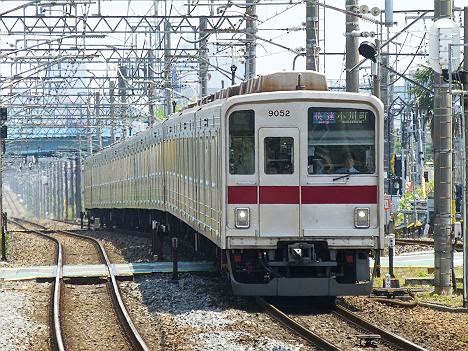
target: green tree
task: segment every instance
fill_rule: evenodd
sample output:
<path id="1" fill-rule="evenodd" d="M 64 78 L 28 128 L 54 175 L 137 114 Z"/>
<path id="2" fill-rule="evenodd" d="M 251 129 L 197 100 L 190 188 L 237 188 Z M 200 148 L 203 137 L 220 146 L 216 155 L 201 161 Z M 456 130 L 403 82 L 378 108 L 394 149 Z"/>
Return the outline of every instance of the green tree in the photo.
<path id="1" fill-rule="evenodd" d="M 420 112 L 423 117 L 424 126 L 430 125 L 429 126 L 432 136 L 433 124 L 434 100 L 434 95 L 429 92 L 429 91 L 418 86 L 413 85 L 409 92 L 416 97 L 417 106 Z M 419 66 L 414 75 L 413 79 L 423 86 L 430 90 L 434 89 L 433 88 L 433 70 L 429 67 L 423 66 Z"/>
<path id="2" fill-rule="evenodd" d="M 415 96 L 417 105 L 419 112 L 422 117 L 423 129 L 424 131 L 428 126 L 431 137 L 431 141 L 426 141 L 425 136 L 424 139 L 426 160 L 432 160 L 433 158 L 432 147 L 433 133 L 434 95 L 429 91 L 418 86 L 412 85 L 414 86 L 410 89 L 410 93 Z M 417 69 L 413 77 L 418 83 L 430 90 L 433 90 L 434 83 L 433 78 L 433 70 L 429 67 L 420 65 Z"/>
<path id="3" fill-rule="evenodd" d="M 434 108 L 434 103 L 433 94 L 426 90 L 422 88 L 414 85 L 410 92 L 411 94 L 415 95 L 420 111 L 426 114 L 432 116 Z M 428 89 L 432 90 L 433 86 L 433 70 L 429 67 L 423 66 L 419 66 L 414 75 L 414 79 L 420 84 Z"/>

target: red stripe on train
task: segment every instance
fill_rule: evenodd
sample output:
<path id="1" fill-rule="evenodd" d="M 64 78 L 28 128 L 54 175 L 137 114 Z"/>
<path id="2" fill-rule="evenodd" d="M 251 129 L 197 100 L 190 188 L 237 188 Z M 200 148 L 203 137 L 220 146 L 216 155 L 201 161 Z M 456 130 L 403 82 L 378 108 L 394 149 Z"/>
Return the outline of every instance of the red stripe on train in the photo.
<path id="1" fill-rule="evenodd" d="M 377 190 L 377 186 L 305 186 L 301 188 L 302 204 L 376 204 L 378 195 Z"/>
<path id="2" fill-rule="evenodd" d="M 260 193 L 259 200 L 260 204 L 299 204 L 299 186 L 260 186 Z"/>
<path id="3" fill-rule="evenodd" d="M 301 186 L 301 190 L 302 204 L 376 204 L 378 196 L 377 193 L 377 186 Z M 299 204 L 299 186 L 260 186 L 260 193 L 259 200 L 260 204 Z M 257 186 L 228 186 L 228 204 L 257 204 Z"/>
<path id="4" fill-rule="evenodd" d="M 257 204 L 257 186 L 228 186 L 228 204 Z"/>

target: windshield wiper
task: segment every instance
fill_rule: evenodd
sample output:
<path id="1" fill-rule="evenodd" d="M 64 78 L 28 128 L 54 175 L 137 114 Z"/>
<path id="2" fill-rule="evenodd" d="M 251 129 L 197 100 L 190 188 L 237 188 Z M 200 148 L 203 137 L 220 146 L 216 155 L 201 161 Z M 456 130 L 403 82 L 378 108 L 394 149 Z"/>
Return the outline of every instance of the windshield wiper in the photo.
<path id="1" fill-rule="evenodd" d="M 352 175 L 357 174 L 359 173 L 347 173 L 341 176 L 339 176 L 335 178 L 333 178 L 333 181 L 339 180 L 344 178 L 348 178 Z"/>

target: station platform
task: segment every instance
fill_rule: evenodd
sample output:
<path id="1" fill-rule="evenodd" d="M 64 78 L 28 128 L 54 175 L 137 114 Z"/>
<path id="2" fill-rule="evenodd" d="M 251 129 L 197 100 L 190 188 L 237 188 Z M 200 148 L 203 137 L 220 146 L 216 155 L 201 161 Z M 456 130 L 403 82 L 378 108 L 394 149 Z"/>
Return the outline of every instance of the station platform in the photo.
<path id="1" fill-rule="evenodd" d="M 42 279 L 46 279 L 55 277 L 57 266 L 38 266 L 28 267 L 2 268 L 0 265 L 0 280 L 7 281 Z M 112 264 L 111 268 L 117 277 L 129 277 L 137 275 L 156 273 L 172 273 L 173 262 L 147 262 L 145 263 Z M 62 278 L 100 278 L 104 278 L 109 276 L 108 272 L 105 265 L 101 264 L 97 265 L 64 265 Z M 182 261 L 178 263 L 178 272 L 212 272 L 216 270 L 215 262 L 200 261 L 202 262 L 188 262 Z"/>

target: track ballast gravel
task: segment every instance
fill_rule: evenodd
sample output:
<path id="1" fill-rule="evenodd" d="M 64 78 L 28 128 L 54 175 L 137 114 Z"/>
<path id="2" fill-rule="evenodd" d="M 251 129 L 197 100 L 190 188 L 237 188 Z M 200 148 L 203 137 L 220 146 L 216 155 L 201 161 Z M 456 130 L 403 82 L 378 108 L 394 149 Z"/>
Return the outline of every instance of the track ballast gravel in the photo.
<path id="1" fill-rule="evenodd" d="M 43 350 L 49 350 L 50 346 L 49 313 L 48 303 L 51 290 L 51 284 L 47 283 L 25 282 L 3 282 L 0 287 L 0 350 L 36 351 Z"/>

